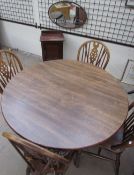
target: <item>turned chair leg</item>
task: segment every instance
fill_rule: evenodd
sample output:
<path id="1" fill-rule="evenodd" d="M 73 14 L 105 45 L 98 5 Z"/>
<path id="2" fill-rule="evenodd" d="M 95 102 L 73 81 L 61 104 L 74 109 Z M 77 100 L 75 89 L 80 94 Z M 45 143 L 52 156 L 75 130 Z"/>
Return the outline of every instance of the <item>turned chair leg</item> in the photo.
<path id="1" fill-rule="evenodd" d="M 73 161 L 75 166 L 78 168 L 79 168 L 80 162 L 81 151 L 77 151 L 77 152 L 74 157 Z"/>
<path id="2" fill-rule="evenodd" d="M 116 154 L 115 167 L 115 175 L 119 175 L 119 171 L 120 163 L 120 159 L 121 153 L 117 153 L 119 154 Z"/>
<path id="3" fill-rule="evenodd" d="M 29 166 L 26 168 L 26 175 L 30 175 L 31 169 Z"/>
<path id="4" fill-rule="evenodd" d="M 102 149 L 100 146 L 98 149 L 98 155 L 100 156 Z"/>

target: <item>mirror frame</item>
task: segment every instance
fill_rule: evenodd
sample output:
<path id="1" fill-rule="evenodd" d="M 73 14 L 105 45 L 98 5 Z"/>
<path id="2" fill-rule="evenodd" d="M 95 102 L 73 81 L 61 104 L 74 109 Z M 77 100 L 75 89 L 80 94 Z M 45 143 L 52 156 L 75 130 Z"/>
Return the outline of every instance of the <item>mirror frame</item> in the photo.
<path id="1" fill-rule="evenodd" d="M 48 10 L 48 14 L 49 18 L 52 22 L 53 23 L 56 25 L 65 29 L 74 29 L 82 27 L 86 22 L 87 20 L 87 14 L 84 8 L 82 7 L 78 4 L 74 2 L 70 1 L 60 1 L 56 2 L 51 5 Z M 81 8 L 84 13 L 85 18 L 82 24 L 79 25 L 74 27 L 66 27 L 59 25 L 55 22 L 54 22 L 50 16 L 50 10 L 52 7 L 52 6 L 56 4 L 61 3 L 61 2 L 68 3 L 72 3 L 76 5 L 77 6 L 79 6 L 80 10 Z"/>

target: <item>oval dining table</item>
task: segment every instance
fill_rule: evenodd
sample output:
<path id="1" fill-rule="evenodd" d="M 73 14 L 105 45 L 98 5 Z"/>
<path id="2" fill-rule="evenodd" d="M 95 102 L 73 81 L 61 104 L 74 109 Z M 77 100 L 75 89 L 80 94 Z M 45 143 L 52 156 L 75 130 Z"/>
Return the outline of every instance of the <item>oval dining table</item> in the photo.
<path id="1" fill-rule="evenodd" d="M 41 146 L 60 149 L 79 149 L 102 143 L 119 130 L 127 116 L 128 110 L 128 99 L 126 93 L 121 86 L 118 80 L 104 70 L 101 69 L 90 64 L 81 63 L 76 61 L 55 60 L 45 62 L 24 70 L 12 78 L 5 89 L 2 98 L 2 111 L 5 119 L 11 128 L 19 135 L 28 140 Z"/>

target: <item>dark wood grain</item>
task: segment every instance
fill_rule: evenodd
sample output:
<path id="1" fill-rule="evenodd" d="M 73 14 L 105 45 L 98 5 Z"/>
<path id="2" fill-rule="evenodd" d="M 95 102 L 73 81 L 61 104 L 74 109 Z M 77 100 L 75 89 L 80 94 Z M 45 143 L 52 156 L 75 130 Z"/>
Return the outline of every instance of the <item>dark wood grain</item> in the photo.
<path id="1" fill-rule="evenodd" d="M 89 146 L 100 143 L 108 138 L 116 132 L 122 125 L 127 115 L 128 109 L 128 100 L 127 95 L 120 85 L 118 81 L 105 71 L 92 65 L 78 62 L 56 60 L 54 61 L 49 61 L 39 64 L 32 68 L 21 72 L 12 79 L 5 89 L 2 99 L 2 108 L 5 118 L 8 123 L 18 134 L 31 141 L 40 145 L 54 148 L 73 149 L 83 148 Z"/>

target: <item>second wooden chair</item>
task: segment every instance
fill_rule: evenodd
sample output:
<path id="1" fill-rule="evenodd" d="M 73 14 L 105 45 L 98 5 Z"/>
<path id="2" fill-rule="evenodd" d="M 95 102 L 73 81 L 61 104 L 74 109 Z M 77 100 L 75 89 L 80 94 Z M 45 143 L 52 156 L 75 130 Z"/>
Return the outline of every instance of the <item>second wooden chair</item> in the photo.
<path id="1" fill-rule="evenodd" d="M 55 175 L 63 175 L 67 169 L 73 157 L 74 153 L 73 151 L 61 151 L 61 152 L 57 150 L 54 153 L 54 150 L 51 151 L 45 148 L 39 146 L 26 140 L 14 135 L 10 133 L 5 132 L 4 131 L 3 136 L 7 138 L 17 151 L 26 162 L 28 165 L 27 172 L 26 170 L 26 175 L 41 175 L 45 174 L 52 173 Z"/>
<path id="2" fill-rule="evenodd" d="M 2 60 L 4 59 L 0 59 L 0 93 L 2 94 L 4 89 L 11 78 L 11 66 L 10 64 L 8 68 L 7 64 Z"/>
<path id="3" fill-rule="evenodd" d="M 78 51 L 77 58 L 77 60 L 83 62 L 92 64 L 98 67 L 102 67 L 100 68 L 105 69 L 108 63 L 110 58 L 110 54 L 108 49 L 102 42 L 94 40 L 89 41 L 85 42 L 80 46 L 80 47 Z"/>
<path id="4" fill-rule="evenodd" d="M 8 50 L 0 50 L 0 55 L 1 59 L 3 59 L 6 63 L 8 66 L 9 67 L 11 68 L 11 76 L 15 76 L 17 73 L 23 70 L 23 68 L 22 64 L 17 55 L 15 55 L 12 51 Z"/>
<path id="5" fill-rule="evenodd" d="M 83 152 L 89 154 L 87 155 L 98 157 L 96 158 L 104 159 L 112 161 L 114 161 L 115 165 L 115 175 L 118 175 L 119 173 L 120 161 L 120 157 L 123 152 L 126 148 L 133 147 L 134 147 L 134 102 L 132 102 L 129 106 L 129 113 L 130 113 L 128 118 L 127 118 L 122 126 L 119 131 L 115 134 L 109 139 L 105 142 L 99 146 L 98 154 L 93 153 L 88 150 L 84 150 Z M 104 149 L 108 151 L 109 151 L 115 155 L 115 159 L 110 158 L 112 157 L 105 156 L 101 153 L 103 148 Z"/>

